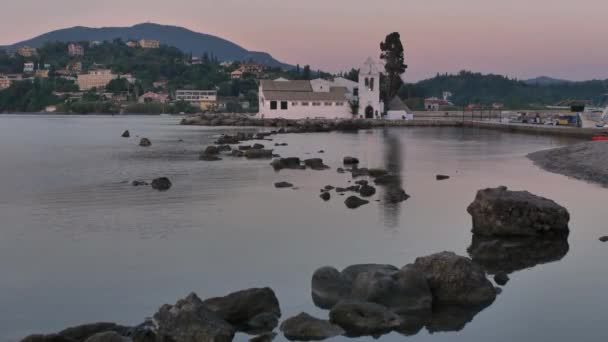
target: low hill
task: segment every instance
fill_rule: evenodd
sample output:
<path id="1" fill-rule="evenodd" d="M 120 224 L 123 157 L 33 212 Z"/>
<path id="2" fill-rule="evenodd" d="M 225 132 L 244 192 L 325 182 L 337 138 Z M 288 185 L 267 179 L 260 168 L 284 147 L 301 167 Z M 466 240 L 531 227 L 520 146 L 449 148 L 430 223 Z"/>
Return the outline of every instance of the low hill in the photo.
<path id="1" fill-rule="evenodd" d="M 530 79 L 524 81 L 524 83 L 531 85 L 549 85 L 562 84 L 571 83 L 571 81 L 544 76 L 534 78 Z"/>
<path id="2" fill-rule="evenodd" d="M 119 38 L 125 41 L 129 40 L 150 39 L 158 40 L 163 44 L 176 47 L 186 53 L 191 53 L 195 56 L 202 56 L 206 53 L 215 56 L 221 61 L 253 61 L 274 67 L 291 67 L 275 59 L 269 53 L 251 51 L 222 38 L 192 31 L 182 27 L 155 24 L 150 22 L 129 27 L 112 27 L 92 28 L 80 26 L 52 31 L 30 39 L 4 47 L 12 50 L 25 45 L 38 48 L 48 42 L 95 41 L 110 41 Z"/>
<path id="3" fill-rule="evenodd" d="M 577 82 L 541 82 L 531 84 L 527 82 L 508 78 L 501 75 L 476 73 L 462 70 L 459 74 L 439 74 L 435 77 L 412 84 L 405 84 L 400 90 L 399 95 L 403 98 L 413 98 L 440 97 L 444 91 L 450 91 L 453 95 L 450 99 L 456 106 L 463 106 L 474 104 L 490 105 L 494 103 L 501 103 L 510 108 L 527 108 L 537 106 L 554 105 L 565 100 L 578 100 L 599 105 L 604 105 L 608 91 L 608 80 L 596 80 Z"/>

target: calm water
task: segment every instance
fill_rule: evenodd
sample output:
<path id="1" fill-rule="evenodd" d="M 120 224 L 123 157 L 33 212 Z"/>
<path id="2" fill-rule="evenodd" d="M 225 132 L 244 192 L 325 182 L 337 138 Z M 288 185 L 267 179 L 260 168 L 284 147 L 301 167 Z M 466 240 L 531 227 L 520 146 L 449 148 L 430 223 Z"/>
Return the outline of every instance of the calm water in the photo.
<path id="1" fill-rule="evenodd" d="M 193 290 L 204 298 L 250 287 L 272 286 L 280 300 L 285 318 L 303 311 L 325 318 L 328 313 L 314 307 L 310 294 L 310 278 L 315 269 L 328 264 L 341 268 L 357 263 L 390 263 L 401 267 L 419 257 L 448 249 L 464 256 L 471 243 L 471 220 L 465 209 L 479 188 L 501 185 L 527 190 L 552 198 L 569 209 L 572 217 L 568 254 L 546 255 L 547 263 L 514 272 L 497 301 L 475 316 L 462 330 L 430 334 L 425 330 L 406 339 L 417 341 L 573 341 L 605 341 L 608 300 L 608 247 L 596 239 L 608 233 L 605 220 L 608 191 L 598 186 L 541 171 L 524 157 L 530 152 L 573 142 L 563 139 L 458 128 L 426 128 L 377 130 L 355 134 L 328 133 L 277 136 L 274 142 L 287 142 L 289 146 L 275 148 L 283 156 L 313 157 L 320 148 L 327 152 L 321 156 L 333 169 L 325 171 L 291 170 L 275 173 L 266 161 L 250 161 L 228 157 L 215 163 L 197 161 L 197 153 L 220 133 L 232 130 L 179 126 L 177 117 L 76 117 L 3 115 L 0 119 L 0 341 L 12 341 L 34 332 L 54 332 L 67 326 L 96 321 L 114 321 L 125 324 L 138 324 L 164 303 L 173 303 Z M 404 187 L 412 197 L 397 207 L 374 201 L 356 211 L 348 210 L 339 195 L 326 204 L 317 196 L 324 185 L 346 186 L 350 176 L 335 172 L 344 154 L 360 157 L 363 166 L 400 169 Z M 136 188 L 124 182 L 167 175 L 175 184 L 169 192 L 159 193 L 147 187 Z M 272 183 L 284 180 L 294 183 L 299 189 L 276 190 Z M 150 148 L 140 148 L 135 135 L 150 137 L 153 144 Z M 406 338 L 396 333 L 381 337 L 382 341 L 400 341 Z M 433 180 L 436 173 L 450 174 L 452 179 L 442 182 Z M 131 129 L 132 139 L 119 138 L 124 129 Z"/>

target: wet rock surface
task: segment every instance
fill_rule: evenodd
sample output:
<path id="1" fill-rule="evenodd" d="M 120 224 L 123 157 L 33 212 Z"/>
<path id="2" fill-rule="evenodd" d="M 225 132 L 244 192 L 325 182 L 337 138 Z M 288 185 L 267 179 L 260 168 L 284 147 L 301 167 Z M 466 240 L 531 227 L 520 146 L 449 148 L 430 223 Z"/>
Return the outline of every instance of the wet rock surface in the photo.
<path id="1" fill-rule="evenodd" d="M 424 273 L 433 294 L 433 299 L 436 304 L 450 304 L 475 306 L 493 302 L 496 296 L 495 288 L 486 277 L 484 270 L 470 259 L 451 252 L 442 252 L 428 256 L 417 258 L 414 264 L 415 267 Z"/>
<path id="2" fill-rule="evenodd" d="M 261 333 L 272 331 L 278 324 L 278 320 L 281 316 L 281 312 L 278 300 L 273 290 L 269 288 L 255 288 L 232 293 L 224 297 L 211 298 L 202 302 L 203 306 L 216 314 L 227 322 L 231 324 L 241 331 Z"/>
<path id="3" fill-rule="evenodd" d="M 504 187 L 490 188 L 478 191 L 474 201 L 469 206 L 467 210 L 473 219 L 473 233 L 485 236 L 567 236 L 569 232 L 568 222 L 570 217 L 567 210 L 550 199 L 534 195 L 526 191 L 511 191 Z"/>
<path id="4" fill-rule="evenodd" d="M 160 177 L 153 180 L 152 179 L 151 186 L 152 188 L 159 191 L 165 191 L 169 190 L 172 186 L 172 184 L 170 180 L 166 177 Z"/>
<path id="5" fill-rule="evenodd" d="M 196 294 L 192 293 L 185 298 L 180 300 L 175 305 L 163 305 L 154 315 L 154 319 L 157 324 L 159 337 L 170 341 L 181 342 L 214 341 L 224 342 L 225 341 L 232 341 L 235 333 L 235 329 L 218 315 L 206 307 L 201 300 Z"/>
<path id="6" fill-rule="evenodd" d="M 365 200 L 362 199 L 356 196 L 349 196 L 345 201 L 345 205 L 350 209 L 355 209 L 360 207 L 369 203 L 369 201 Z"/>
<path id="7" fill-rule="evenodd" d="M 147 138 L 141 138 L 139 144 L 139 146 L 146 147 L 152 146 L 151 145 L 151 141 Z"/>
<path id="8" fill-rule="evenodd" d="M 306 313 L 301 313 L 286 320 L 281 324 L 280 329 L 287 339 L 295 341 L 318 341 L 344 334 L 345 332 L 342 328 L 329 322 L 328 320 L 324 320 L 313 317 Z"/>

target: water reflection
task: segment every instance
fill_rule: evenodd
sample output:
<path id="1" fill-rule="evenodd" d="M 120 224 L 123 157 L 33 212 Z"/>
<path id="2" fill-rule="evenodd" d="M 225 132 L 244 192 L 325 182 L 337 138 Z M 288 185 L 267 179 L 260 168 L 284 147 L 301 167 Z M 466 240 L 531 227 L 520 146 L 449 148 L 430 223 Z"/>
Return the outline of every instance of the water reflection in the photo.
<path id="1" fill-rule="evenodd" d="M 480 265 L 490 274 L 495 274 L 499 272 L 511 273 L 543 264 L 561 260 L 569 252 L 569 245 L 567 239 L 563 238 L 555 239 L 545 239 L 532 237 L 518 238 L 499 238 L 485 237 L 473 235 L 471 246 L 467 250 L 473 261 Z"/>
<path id="2" fill-rule="evenodd" d="M 467 306 L 445 305 L 434 306 L 432 312 L 425 315 L 405 316 L 405 324 L 395 331 L 406 336 L 413 336 L 419 334 L 424 327 L 429 333 L 446 332 L 455 332 L 463 330 L 467 324 L 471 322 L 475 316 L 492 303 L 482 306 Z"/>
<path id="3" fill-rule="evenodd" d="M 401 203 L 396 203 L 391 199 L 394 195 L 390 193 L 395 189 L 403 189 L 403 177 L 404 173 L 403 166 L 401 141 L 397 135 L 398 131 L 385 128 L 382 131 L 382 135 L 385 147 L 384 160 L 385 169 L 391 174 L 396 176 L 393 184 L 385 187 L 383 193 L 384 204 L 383 207 L 383 215 L 385 227 L 390 228 L 395 228 L 399 226 L 400 211 Z"/>

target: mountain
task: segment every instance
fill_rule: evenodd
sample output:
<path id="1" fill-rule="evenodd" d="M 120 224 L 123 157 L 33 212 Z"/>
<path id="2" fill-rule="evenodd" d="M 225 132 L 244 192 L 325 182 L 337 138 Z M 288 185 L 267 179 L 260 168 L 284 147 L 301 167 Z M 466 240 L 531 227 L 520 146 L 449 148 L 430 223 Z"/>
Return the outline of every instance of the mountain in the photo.
<path id="1" fill-rule="evenodd" d="M 572 81 L 565 80 L 553 78 L 545 76 L 541 76 L 532 79 L 524 80 L 523 82 L 529 85 L 538 85 L 543 86 L 561 84 L 565 84 L 572 83 Z"/>
<path id="2" fill-rule="evenodd" d="M 50 41 L 70 42 L 85 41 L 110 41 L 118 37 L 125 41 L 129 40 L 150 39 L 158 40 L 163 44 L 176 47 L 186 53 L 191 53 L 195 56 L 201 56 L 206 53 L 215 56 L 221 61 L 252 61 L 275 67 L 292 67 L 275 59 L 270 54 L 263 52 L 249 51 L 238 45 L 222 38 L 192 31 L 182 27 L 155 24 L 151 23 L 144 23 L 128 27 L 112 27 L 92 28 L 80 26 L 52 31 L 33 38 L 13 44 L 4 48 L 13 50 L 21 46 L 26 45 L 37 48 Z"/>

